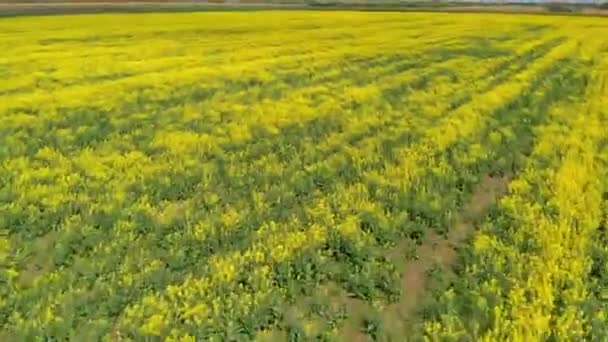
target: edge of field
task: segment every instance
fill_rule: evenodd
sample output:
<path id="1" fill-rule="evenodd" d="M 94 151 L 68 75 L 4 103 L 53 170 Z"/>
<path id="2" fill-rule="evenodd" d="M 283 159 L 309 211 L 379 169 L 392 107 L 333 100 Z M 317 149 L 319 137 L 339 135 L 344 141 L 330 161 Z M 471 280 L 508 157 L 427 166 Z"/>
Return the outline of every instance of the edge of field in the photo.
<path id="1" fill-rule="evenodd" d="M 305 2 L 299 3 L 273 3 L 251 2 L 228 3 L 210 2 L 206 0 L 158 0 L 132 1 L 110 0 L 92 2 L 82 1 L 63 2 L 59 1 L 14 1 L 0 0 L 0 17 L 36 15 L 53 15 L 76 14 L 170 12 L 221 11 L 291 10 L 315 10 L 334 11 L 338 10 L 359 11 L 434 12 L 473 13 L 526 14 L 549 15 L 584 16 L 608 16 L 608 10 L 607 6 L 553 4 L 541 5 L 509 4 L 482 4 L 420 3 L 382 4 Z"/>

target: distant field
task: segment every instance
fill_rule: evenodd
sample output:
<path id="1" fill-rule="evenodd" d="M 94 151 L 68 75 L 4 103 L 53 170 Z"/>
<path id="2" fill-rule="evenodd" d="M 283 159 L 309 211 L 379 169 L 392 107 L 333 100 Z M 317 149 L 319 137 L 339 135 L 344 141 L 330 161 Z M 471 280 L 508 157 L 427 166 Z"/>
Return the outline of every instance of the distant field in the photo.
<path id="1" fill-rule="evenodd" d="M 418 341 L 583 341 L 608 341 L 608 231 L 608 22 L 600 18 L 475 14 L 261 11 L 257 12 L 54 16 L 0 18 L 0 341 L 308 341 Z"/>
<path id="2" fill-rule="evenodd" d="M 395 1 L 375 0 L 371 1 L 351 0 L 267 0 L 263 1 L 255 0 L 241 0 L 237 1 L 223 0 L 92 0 L 75 0 L 69 1 L 63 0 L 0 0 L 0 16 L 41 15 L 64 14 L 103 13 L 188 12 L 205 11 L 236 11 L 272 9 L 293 10 L 317 10 L 330 11 L 343 10 L 358 11 L 445 12 L 468 13 L 495 13 L 565 15 L 588 16 L 608 16 L 608 4 L 600 5 L 585 5 L 550 3 L 544 4 L 508 4 L 436 2 L 426 1 Z"/>

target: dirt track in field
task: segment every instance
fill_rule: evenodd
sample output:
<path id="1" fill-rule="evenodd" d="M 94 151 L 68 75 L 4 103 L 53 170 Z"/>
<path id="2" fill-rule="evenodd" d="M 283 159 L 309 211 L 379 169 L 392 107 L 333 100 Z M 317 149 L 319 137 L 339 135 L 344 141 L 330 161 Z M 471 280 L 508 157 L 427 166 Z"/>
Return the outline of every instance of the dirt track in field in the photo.
<path id="1" fill-rule="evenodd" d="M 427 289 L 428 273 L 435 266 L 439 267 L 444 271 L 450 271 L 456 263 L 458 254 L 457 249 L 472 235 L 476 228 L 476 222 L 484 217 L 488 210 L 492 206 L 503 196 L 507 193 L 510 177 L 505 176 L 499 177 L 485 176 L 474 190 L 470 200 L 463 209 L 463 211 L 450 228 L 446 237 L 442 237 L 435 233 L 431 232 L 422 245 L 417 248 L 417 259 L 408 261 L 401 266 L 403 270 L 401 281 L 402 295 L 400 301 L 388 307 L 385 312 L 385 318 L 392 323 L 392 329 L 398 331 L 406 331 L 408 327 L 404 326 L 419 307 Z"/>
<path id="2" fill-rule="evenodd" d="M 401 296 L 400 300 L 385 307 L 381 313 L 383 323 L 382 340 L 391 341 L 399 341 L 405 331 L 409 331 L 415 321 L 415 316 L 422 305 L 422 301 L 426 294 L 429 283 L 429 272 L 433 267 L 437 267 L 446 272 L 451 272 L 458 259 L 458 249 L 471 237 L 480 221 L 484 218 L 490 208 L 498 202 L 508 191 L 508 186 L 511 176 L 498 176 L 494 177 L 486 175 L 475 188 L 469 202 L 464 206 L 463 210 L 450 227 L 446 236 L 442 236 L 429 229 L 429 234 L 422 243 L 415 251 L 416 256 L 413 260 L 407 256 L 411 241 L 405 241 L 389 252 L 387 256 L 396 262 L 401 270 Z M 366 313 L 375 311 L 370 304 L 360 299 L 354 298 L 334 284 L 326 286 L 333 293 L 332 300 L 346 306 L 349 315 L 341 327 L 339 340 L 347 342 L 363 342 L 371 339 L 362 330 L 362 326 Z"/>

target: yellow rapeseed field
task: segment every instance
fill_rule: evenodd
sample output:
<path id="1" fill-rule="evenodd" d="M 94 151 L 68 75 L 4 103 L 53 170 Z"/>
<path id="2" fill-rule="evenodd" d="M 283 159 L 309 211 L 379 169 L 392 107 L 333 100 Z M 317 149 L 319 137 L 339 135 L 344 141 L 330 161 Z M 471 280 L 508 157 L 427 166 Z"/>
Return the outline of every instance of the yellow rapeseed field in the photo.
<path id="1" fill-rule="evenodd" d="M 80 15 L 0 18 L 0 341 L 251 341 L 608 341 L 608 20 L 590 17 L 330 11 L 237 11 L 233 12 Z"/>

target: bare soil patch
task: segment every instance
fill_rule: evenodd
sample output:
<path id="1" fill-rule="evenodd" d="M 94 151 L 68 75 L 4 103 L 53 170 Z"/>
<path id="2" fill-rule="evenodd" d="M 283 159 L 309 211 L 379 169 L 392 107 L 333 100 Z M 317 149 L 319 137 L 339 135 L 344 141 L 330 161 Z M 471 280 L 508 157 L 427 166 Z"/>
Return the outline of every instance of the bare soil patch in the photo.
<path id="1" fill-rule="evenodd" d="M 424 242 L 419 246 L 415 247 L 413 241 L 404 241 L 387 254 L 401 269 L 401 296 L 399 301 L 385 307 L 380 313 L 382 320 L 382 334 L 380 340 L 385 341 L 402 341 L 414 322 L 415 314 L 419 310 L 428 288 L 429 272 L 437 267 L 444 271 L 451 271 L 457 261 L 458 254 L 457 250 L 475 230 L 476 222 L 483 218 L 487 211 L 492 206 L 508 191 L 509 176 L 485 176 L 474 190 L 469 202 L 465 206 L 462 212 L 452 225 L 446 237 L 442 236 L 430 230 Z M 370 337 L 363 332 L 364 319 L 369 316 L 370 312 L 378 312 L 369 303 L 351 296 L 337 286 L 333 285 L 329 296 L 336 305 L 344 305 L 347 309 L 348 317 L 340 329 L 340 340 L 348 342 L 371 341 Z M 411 255 L 414 250 L 416 255 Z"/>
<path id="2" fill-rule="evenodd" d="M 475 231 L 475 222 L 480 219 L 497 200 L 507 192 L 508 188 L 509 177 L 497 177 L 485 176 L 475 190 L 460 216 L 456 220 L 445 237 L 431 232 L 423 244 L 417 248 L 417 256 L 414 260 L 406 261 L 402 267 L 401 290 L 401 300 L 387 307 L 384 312 L 384 318 L 387 332 L 393 335 L 392 338 L 396 338 L 405 331 L 412 322 L 413 314 L 418 310 L 427 289 L 428 273 L 435 267 L 439 267 L 445 271 L 451 270 L 457 260 L 457 248 Z M 399 255 L 398 250 L 404 246 L 397 246 L 397 252 L 393 251 L 393 255 Z"/>

